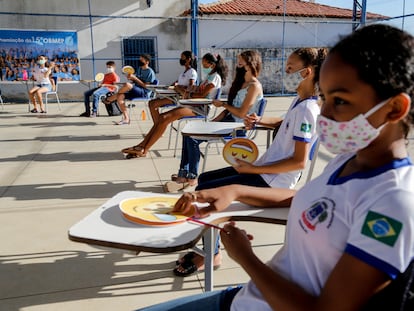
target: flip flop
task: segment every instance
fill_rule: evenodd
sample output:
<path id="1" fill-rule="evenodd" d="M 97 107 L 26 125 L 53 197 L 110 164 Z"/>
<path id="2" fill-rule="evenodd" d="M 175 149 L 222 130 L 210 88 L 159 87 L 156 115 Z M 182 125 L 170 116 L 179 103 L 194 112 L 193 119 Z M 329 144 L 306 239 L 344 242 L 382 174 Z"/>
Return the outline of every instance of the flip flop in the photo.
<path id="1" fill-rule="evenodd" d="M 143 147 L 139 145 L 135 145 L 135 146 L 125 148 L 120 151 L 123 153 L 129 153 L 133 152 L 145 150 L 144 149 Z"/>
<path id="2" fill-rule="evenodd" d="M 167 181 L 164 185 L 164 191 L 170 193 L 176 193 L 189 187 L 190 187 L 190 184 L 185 182 L 186 183 L 179 183 L 172 181 L 168 182 Z"/>
<path id="3" fill-rule="evenodd" d="M 186 260 L 173 270 L 173 273 L 177 276 L 181 277 L 185 277 L 190 275 L 194 273 L 198 270 L 197 266 L 191 261 L 193 260 Z M 178 269 L 181 268 L 180 270 Z"/>
<path id="4" fill-rule="evenodd" d="M 190 275 L 200 270 L 200 271 L 205 269 L 200 269 L 196 266 L 194 262 L 193 263 L 194 252 L 189 252 L 188 255 L 189 255 L 186 259 L 184 255 L 184 257 L 181 259 L 185 258 L 185 261 L 178 264 L 176 268 L 172 271 L 176 276 L 185 277 Z M 216 270 L 221 266 L 219 265 L 214 265 L 213 269 Z"/>
<path id="5" fill-rule="evenodd" d="M 186 253 L 184 256 L 177 260 L 176 261 L 176 266 L 178 266 L 184 262 L 188 260 L 192 260 L 194 257 L 195 256 L 195 252 L 193 251 L 189 251 L 191 252 Z"/>
<path id="6" fill-rule="evenodd" d="M 115 125 L 129 125 L 130 123 L 130 119 L 129 121 L 121 120 L 119 122 L 115 122 Z"/>

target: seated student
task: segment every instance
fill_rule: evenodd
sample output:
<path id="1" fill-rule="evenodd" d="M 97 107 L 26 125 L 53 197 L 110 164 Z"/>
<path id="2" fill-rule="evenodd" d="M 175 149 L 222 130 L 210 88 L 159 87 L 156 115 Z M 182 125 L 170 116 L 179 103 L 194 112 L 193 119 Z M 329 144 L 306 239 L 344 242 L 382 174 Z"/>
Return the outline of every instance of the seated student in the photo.
<path id="1" fill-rule="evenodd" d="M 183 51 L 180 58 L 179 62 L 181 66 L 185 68 L 183 73 L 179 75 L 178 80 L 174 84 L 174 89 L 181 92 L 193 87 L 195 85 L 198 76 L 196 71 L 197 65 L 196 59 L 191 51 Z M 173 104 L 173 100 L 166 98 L 158 98 L 152 99 L 149 103 L 149 109 L 154 123 L 156 123 L 160 114 L 159 112 L 159 108 L 169 104 Z"/>
<path id="2" fill-rule="evenodd" d="M 110 92 L 115 92 L 117 88 L 116 83 L 120 81 L 119 76 L 115 73 L 116 66 L 114 61 L 107 61 L 106 64 L 106 72 L 102 81 L 97 87 L 84 92 L 84 99 L 85 111 L 79 116 L 90 117 L 96 117 L 98 109 L 99 103 L 99 99 Z M 93 103 L 92 112 L 91 114 L 90 101 L 90 96 L 94 97 L 93 98 Z"/>
<path id="3" fill-rule="evenodd" d="M 72 80 L 75 81 L 80 81 L 80 77 L 79 72 L 76 68 L 73 68 L 71 71 Z"/>
<path id="4" fill-rule="evenodd" d="M 263 92 L 261 83 L 257 78 L 260 73 L 262 65 L 261 55 L 256 51 L 248 50 L 241 53 L 238 57 L 238 65 L 236 68 L 236 76 L 230 89 L 227 103 L 217 100 L 212 103 L 217 107 L 222 107 L 225 109 L 212 121 L 235 122 L 240 122 L 247 114 L 258 111 L 258 103 L 263 97 Z M 182 189 L 186 187 L 195 185 L 197 181 L 196 177 L 198 173 L 198 166 L 201 152 L 198 146 L 204 141 L 185 136 L 183 140 L 180 167 L 178 174 L 172 175 L 172 182 L 166 182 L 165 187 L 168 192 L 174 192 Z"/>
<path id="5" fill-rule="evenodd" d="M 151 56 L 147 54 L 142 54 L 139 59 L 139 67 L 134 74 L 127 74 L 127 79 L 131 81 L 126 83 L 119 89 L 118 93 L 111 96 L 107 98 L 103 101 L 105 104 L 109 104 L 114 101 L 117 101 L 119 107 L 122 113 L 122 119 L 116 124 L 119 125 L 129 124 L 130 122 L 129 118 L 125 104 L 125 99 L 131 99 L 139 97 L 149 97 L 150 93 L 150 90 L 146 88 L 146 86 L 153 83 L 156 78 L 155 72 L 149 66 Z"/>
<path id="6" fill-rule="evenodd" d="M 37 62 L 38 66 L 34 68 L 32 72 L 33 72 L 32 77 L 38 82 L 33 88 L 29 90 L 29 96 L 30 100 L 34 107 L 30 112 L 32 113 L 36 113 L 38 112 L 37 108 L 37 104 L 39 104 L 41 113 L 46 113 L 43 103 L 42 94 L 49 91 L 52 91 L 52 87 L 51 82 L 49 77 L 51 73 L 51 69 L 54 67 L 54 63 L 52 61 L 49 65 L 49 67 L 46 67 L 47 60 L 45 56 L 40 55 Z"/>
<path id="7" fill-rule="evenodd" d="M 205 78 L 201 84 L 190 91 L 184 91 L 183 94 L 184 98 L 213 98 L 216 96 L 218 89 L 225 85 L 227 73 L 227 66 L 219 54 L 217 57 L 210 53 L 206 53 L 202 59 L 202 66 Z M 190 108 L 180 106 L 164 113 L 160 114 L 157 121 L 146 135 L 143 141 L 138 144 L 138 145 L 122 149 L 122 152 L 137 157 L 145 157 L 150 149 L 162 135 L 170 123 L 183 117 L 188 116 L 194 116 L 202 112 L 196 112 Z"/>
<path id="8" fill-rule="evenodd" d="M 406 148 L 406 139 L 413 121 L 414 110 L 411 106 L 414 90 L 412 65 L 414 61 L 414 36 L 393 27 L 379 24 L 361 28 L 344 38 L 331 49 L 321 69 L 320 88 L 323 105 L 317 124 L 317 131 L 323 145 L 338 156 L 329 163 L 321 175 L 305 185 L 298 191 L 287 189 L 262 188 L 240 185 L 233 185 L 186 194 L 176 203 L 175 211 L 189 212 L 194 201 L 211 203 L 208 207 L 199 210 L 200 215 L 223 210 L 234 200 L 261 207 L 291 206 L 286 229 L 285 244 L 266 265 L 254 253 L 249 240 L 254 238 L 231 223 L 225 225 L 221 238 L 230 257 L 241 265 L 252 279 L 246 285 L 180 299 L 140 310 L 152 311 L 165 310 L 211 310 L 212 306 L 224 311 L 259 310 L 296 310 L 319 311 L 342 310 L 347 311 L 372 310 L 372 297 L 381 303 L 381 296 L 394 279 L 403 272 L 414 258 L 414 249 L 411 242 L 414 235 L 414 210 L 412 204 L 414 197 L 414 168 Z M 391 306 L 383 309 L 397 310 Z"/>
<path id="9" fill-rule="evenodd" d="M 269 149 L 253 164 L 238 159 L 237 165 L 204 173 L 199 176 L 197 190 L 213 188 L 231 184 L 239 184 L 260 187 L 287 188 L 291 189 L 295 187 L 306 164 L 311 146 L 315 143 L 317 136 L 315 131 L 316 119 L 320 112 L 320 108 L 318 104 L 317 90 L 320 67 L 327 53 L 326 49 L 306 48 L 299 48 L 289 56 L 286 66 L 286 72 L 294 76 L 295 81 L 297 81 L 296 75 L 301 79 L 296 90 L 298 95 L 294 99 L 285 116 L 277 135 Z M 192 274 L 204 265 L 204 257 L 191 252 L 183 257 L 174 271 L 176 275 L 185 276 Z M 281 118 L 264 117 L 260 120 L 256 115 L 246 117 L 248 125 L 252 127 L 252 123 L 270 125 L 279 123 Z M 217 265 L 220 260 L 219 249 L 219 243 L 217 239 L 215 251 Z"/>

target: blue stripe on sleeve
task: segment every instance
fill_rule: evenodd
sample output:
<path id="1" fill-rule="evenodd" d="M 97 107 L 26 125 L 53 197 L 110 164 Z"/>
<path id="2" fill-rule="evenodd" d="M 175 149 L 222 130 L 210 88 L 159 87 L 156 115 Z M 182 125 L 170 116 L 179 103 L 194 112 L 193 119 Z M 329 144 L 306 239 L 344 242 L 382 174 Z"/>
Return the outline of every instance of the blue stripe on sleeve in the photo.
<path id="1" fill-rule="evenodd" d="M 345 252 L 353 256 L 374 267 L 387 274 L 391 279 L 395 279 L 400 272 L 398 272 L 400 271 L 388 263 L 377 258 L 358 248 L 352 245 L 348 244 L 347 245 L 345 249 Z"/>
<path id="2" fill-rule="evenodd" d="M 311 142 L 311 138 L 307 138 L 295 136 L 293 136 L 293 140 L 300 141 L 304 142 L 309 143 Z"/>

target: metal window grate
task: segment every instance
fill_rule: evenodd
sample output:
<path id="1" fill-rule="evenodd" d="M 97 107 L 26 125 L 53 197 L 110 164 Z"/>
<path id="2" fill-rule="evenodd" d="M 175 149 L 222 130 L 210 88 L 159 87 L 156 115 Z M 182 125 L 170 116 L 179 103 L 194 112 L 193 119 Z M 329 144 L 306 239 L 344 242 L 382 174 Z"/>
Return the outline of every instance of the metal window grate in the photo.
<path id="1" fill-rule="evenodd" d="M 150 67 L 157 73 L 159 72 L 157 46 L 157 37 L 129 37 L 127 38 L 123 38 L 122 43 L 123 66 L 129 65 L 137 69 L 138 67 L 138 59 L 141 54 L 147 54 L 151 55 Z"/>

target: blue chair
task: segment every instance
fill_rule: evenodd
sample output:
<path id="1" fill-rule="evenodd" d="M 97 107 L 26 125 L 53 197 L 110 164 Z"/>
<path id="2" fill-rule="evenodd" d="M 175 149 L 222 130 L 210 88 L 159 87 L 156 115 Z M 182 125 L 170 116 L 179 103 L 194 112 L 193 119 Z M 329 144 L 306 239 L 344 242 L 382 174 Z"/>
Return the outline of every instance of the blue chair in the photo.
<path id="1" fill-rule="evenodd" d="M 144 108 L 147 112 L 147 115 L 149 115 L 148 106 L 148 102 L 155 97 L 155 92 L 151 92 L 150 96 L 146 97 L 140 97 L 129 99 L 130 103 L 127 105 L 129 117 L 130 117 L 131 113 L 131 109 L 136 106 L 131 102 L 143 102 L 144 104 Z M 159 85 L 159 81 L 158 79 L 154 79 L 154 80 L 152 83 L 152 85 Z"/>
<path id="2" fill-rule="evenodd" d="M 177 121 L 177 125 L 178 126 L 174 127 L 173 121 L 170 126 L 169 140 L 168 145 L 168 149 L 170 149 L 172 132 L 174 129 L 176 132 L 176 136 L 175 143 L 174 152 L 173 156 L 176 157 L 176 153 L 178 145 L 178 142 L 180 135 L 183 123 L 192 120 L 205 120 L 206 118 L 205 116 L 196 114 L 198 115 L 192 116 L 187 116 L 183 117 L 178 120 Z M 217 91 L 216 95 L 214 99 L 216 100 L 220 98 L 221 94 L 221 88 L 218 88 Z"/>

